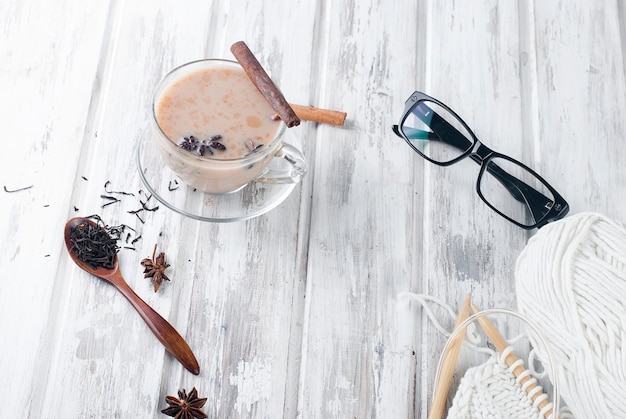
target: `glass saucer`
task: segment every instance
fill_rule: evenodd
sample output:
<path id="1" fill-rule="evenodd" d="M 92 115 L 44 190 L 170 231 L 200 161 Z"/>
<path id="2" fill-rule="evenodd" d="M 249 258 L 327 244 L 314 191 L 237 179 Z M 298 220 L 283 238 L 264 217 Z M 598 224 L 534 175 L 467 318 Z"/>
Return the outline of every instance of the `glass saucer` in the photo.
<path id="1" fill-rule="evenodd" d="M 139 174 L 148 191 L 163 205 L 180 214 L 201 221 L 226 223 L 244 220 L 256 217 L 266 213 L 281 204 L 295 188 L 296 184 L 276 184 L 253 182 L 234 192 L 226 194 L 216 194 L 204 193 L 184 184 L 180 178 L 166 166 L 155 146 L 148 145 L 150 138 L 147 134 L 138 144 L 136 156 Z M 288 164 L 282 159 L 275 158 L 269 166 L 275 169 L 288 168 Z"/>

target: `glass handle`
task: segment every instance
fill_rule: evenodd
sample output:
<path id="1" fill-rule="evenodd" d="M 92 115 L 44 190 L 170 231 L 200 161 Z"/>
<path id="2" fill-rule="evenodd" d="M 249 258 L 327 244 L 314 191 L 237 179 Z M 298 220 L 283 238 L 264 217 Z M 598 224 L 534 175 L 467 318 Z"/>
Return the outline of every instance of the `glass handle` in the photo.
<path id="1" fill-rule="evenodd" d="M 282 148 L 274 156 L 275 159 L 281 159 L 286 163 L 281 166 L 288 166 L 285 168 L 268 168 L 268 170 L 259 177 L 255 179 L 256 182 L 282 184 L 295 183 L 299 183 L 307 171 L 307 163 L 306 159 L 300 150 L 289 144 L 283 144 Z"/>

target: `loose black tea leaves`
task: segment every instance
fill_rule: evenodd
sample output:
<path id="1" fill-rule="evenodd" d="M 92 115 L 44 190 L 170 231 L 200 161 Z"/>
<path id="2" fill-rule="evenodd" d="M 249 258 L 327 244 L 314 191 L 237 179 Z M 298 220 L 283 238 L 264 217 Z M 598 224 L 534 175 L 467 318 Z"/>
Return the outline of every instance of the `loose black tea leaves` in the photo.
<path id="1" fill-rule="evenodd" d="M 170 180 L 168 185 L 168 189 L 169 191 L 173 191 L 179 188 L 179 185 L 176 179 L 172 180 Z"/>
<path id="2" fill-rule="evenodd" d="M 100 195 L 101 198 L 106 200 L 109 201 L 101 205 L 101 208 L 103 208 L 109 205 L 114 204 L 118 202 L 121 202 L 121 200 L 115 197 L 107 195 Z"/>
<path id="3" fill-rule="evenodd" d="M 136 216 L 143 225 L 145 223 L 145 219 L 144 219 L 139 215 L 144 211 L 149 212 L 153 212 L 159 209 L 159 205 L 152 207 L 148 207 L 148 201 L 152 198 L 152 194 L 148 195 L 145 201 L 144 201 L 140 199 L 139 201 L 141 205 L 141 208 L 137 209 L 138 210 L 127 211 L 127 213 L 136 215 Z"/>
<path id="4" fill-rule="evenodd" d="M 141 217 L 140 213 L 144 211 L 144 208 L 138 208 L 140 209 L 129 211 L 127 211 L 127 213 L 132 214 L 134 214 L 139 220 L 142 224 L 145 224 L 145 220 Z"/>
<path id="5" fill-rule="evenodd" d="M 133 192 L 117 191 L 111 190 L 110 186 L 112 182 L 107 180 L 104 185 L 105 192 L 106 192 L 109 194 L 117 194 L 131 196 L 135 196 Z"/>
<path id="6" fill-rule="evenodd" d="M 106 225 L 99 216 L 94 215 L 87 218 L 95 219 L 95 224 L 84 221 L 73 227 L 70 232 L 70 238 L 72 245 L 70 251 L 76 254 L 77 258 L 90 266 L 95 268 L 102 267 L 108 269 L 113 269 L 115 265 L 115 260 L 119 247 L 117 243 L 125 229 L 125 225 L 112 227 Z"/>
<path id="7" fill-rule="evenodd" d="M 8 193 L 13 193 L 22 191 L 27 190 L 33 187 L 33 185 L 30 185 L 28 186 L 15 189 L 8 189 L 6 185 L 4 187 L 4 191 Z"/>
<path id="8" fill-rule="evenodd" d="M 123 247 L 123 248 L 131 250 L 136 251 L 136 248 L 133 246 L 143 237 L 140 235 L 136 237 L 129 243 L 131 244 Z M 130 239 L 131 235 L 129 232 L 126 237 L 126 239 L 125 243 L 128 244 Z"/>
<path id="9" fill-rule="evenodd" d="M 147 211 L 155 211 L 159 209 L 159 207 L 158 205 L 150 208 L 150 207 L 147 206 L 148 201 L 152 198 L 152 194 L 151 194 L 146 198 L 145 202 L 141 200 L 138 201 L 141 203 L 143 209 Z"/>

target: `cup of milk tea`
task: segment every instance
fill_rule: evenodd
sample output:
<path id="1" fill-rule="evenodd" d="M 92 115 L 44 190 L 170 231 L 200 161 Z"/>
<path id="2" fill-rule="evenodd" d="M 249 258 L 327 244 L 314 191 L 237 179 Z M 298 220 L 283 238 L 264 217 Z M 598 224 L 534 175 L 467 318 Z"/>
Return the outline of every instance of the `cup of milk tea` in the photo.
<path id="1" fill-rule="evenodd" d="M 153 141 L 165 163 L 184 183 L 203 192 L 221 194 L 238 191 L 251 182 L 280 183 L 298 183 L 306 172 L 307 162 L 301 151 L 293 146 L 283 142 L 285 124 L 275 117 L 276 113 L 249 78 L 238 62 L 218 59 L 204 59 L 181 65 L 166 75 L 156 88 L 152 103 Z M 277 170 L 268 168 L 273 159 L 284 159 L 289 170 Z"/>

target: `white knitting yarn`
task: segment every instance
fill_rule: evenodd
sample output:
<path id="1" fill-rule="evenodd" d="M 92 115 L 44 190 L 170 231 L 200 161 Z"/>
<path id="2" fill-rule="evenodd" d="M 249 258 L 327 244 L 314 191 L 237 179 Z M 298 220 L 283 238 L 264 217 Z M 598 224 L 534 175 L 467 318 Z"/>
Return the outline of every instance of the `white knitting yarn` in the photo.
<path id="1" fill-rule="evenodd" d="M 576 418 L 626 418 L 626 304 L 626 230 L 622 225 L 599 214 L 584 213 L 568 217 L 543 227 L 529 242 L 518 258 L 515 271 L 519 312 L 533 322 L 551 351 L 555 366 L 548 365 L 547 370 L 555 372 L 562 398 Z M 534 331 L 528 331 L 529 339 L 535 344 Z M 543 362 L 548 360 L 540 354 Z"/>

